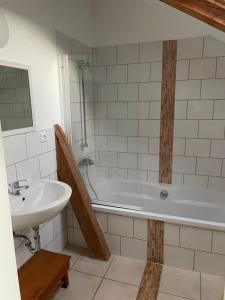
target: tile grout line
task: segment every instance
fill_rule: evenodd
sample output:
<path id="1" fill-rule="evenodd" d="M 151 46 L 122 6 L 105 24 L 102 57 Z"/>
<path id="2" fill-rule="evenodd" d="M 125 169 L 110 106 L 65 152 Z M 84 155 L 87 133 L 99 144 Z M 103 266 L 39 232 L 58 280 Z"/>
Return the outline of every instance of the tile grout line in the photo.
<path id="1" fill-rule="evenodd" d="M 181 298 L 181 300 L 193 300 L 195 299 L 185 297 L 183 296 L 178 295 L 174 294 L 164 293 L 166 292 L 159 292 L 164 295 L 173 296 Z M 201 300 L 200 298 L 199 300 Z M 204 300 L 203 298 L 202 300 Z"/>
<path id="2" fill-rule="evenodd" d="M 92 298 L 92 300 L 94 300 L 95 297 L 102 284 L 104 279 L 107 279 L 105 277 L 113 261 L 115 257 L 115 255 L 114 255 L 110 263 L 109 264 L 109 265 L 106 270 L 103 276 L 99 285 L 94 294 Z"/>
<path id="3" fill-rule="evenodd" d="M 203 299 L 202 298 L 202 275 L 200 271 L 200 300 L 205 300 Z"/>

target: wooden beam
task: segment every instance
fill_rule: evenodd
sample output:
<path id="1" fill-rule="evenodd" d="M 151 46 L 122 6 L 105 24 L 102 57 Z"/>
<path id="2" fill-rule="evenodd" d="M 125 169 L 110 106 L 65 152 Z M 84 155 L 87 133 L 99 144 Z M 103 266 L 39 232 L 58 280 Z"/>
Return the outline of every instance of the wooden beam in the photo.
<path id="1" fill-rule="evenodd" d="M 162 75 L 162 88 L 161 109 L 160 132 L 160 149 L 159 172 L 159 182 L 161 183 L 172 184 L 172 169 L 173 147 L 174 114 L 175 106 L 175 95 L 176 73 L 177 45 L 177 41 L 165 41 L 163 44 L 163 52 Z M 163 264 L 164 250 L 164 222 L 153 220 L 148 220 L 148 259 L 152 262 Z"/>
<path id="2" fill-rule="evenodd" d="M 110 256 L 110 252 L 109 248 L 97 219 L 91 205 L 91 200 L 87 190 L 78 166 L 75 160 L 74 155 L 68 143 L 67 143 L 65 135 L 59 125 L 55 125 L 56 145 L 57 167 L 58 175 L 60 180 L 70 185 L 72 189 L 72 195 L 70 201 L 73 210 L 76 216 L 83 234 L 86 242 L 88 246 L 94 257 L 100 259 L 104 260 L 108 260 Z"/>
<path id="3" fill-rule="evenodd" d="M 148 250 L 147 257 L 148 261 L 150 261 L 154 263 L 163 264 L 164 257 L 164 222 L 155 220 L 148 220 L 148 236 L 147 240 L 148 244 Z"/>
<path id="4" fill-rule="evenodd" d="M 175 99 L 176 72 L 177 46 L 177 41 L 165 41 L 163 44 L 163 56 L 162 79 L 162 88 L 161 111 L 160 138 L 160 151 L 159 182 L 161 183 L 172 184 L 172 169 L 173 147 L 173 141 L 174 121 Z"/>
<path id="5" fill-rule="evenodd" d="M 141 282 L 136 300 L 157 300 L 158 296 L 160 281 L 162 270 L 162 265 L 153 263 L 151 262 L 147 262 L 146 265 Z"/>
<path id="6" fill-rule="evenodd" d="M 165 41 L 163 44 L 162 89 L 161 110 L 160 141 L 160 152 L 159 175 L 159 182 L 168 184 L 172 182 L 172 167 L 173 145 L 174 112 L 175 106 L 175 95 L 176 73 L 177 45 L 177 41 Z M 155 220 L 148 220 L 148 230 L 147 243 L 148 251 L 147 256 L 148 261 L 144 272 L 139 290 L 137 300 L 157 300 L 164 256 L 164 222 Z"/>
<path id="7" fill-rule="evenodd" d="M 223 0 L 159 0 L 177 9 L 190 15 L 191 16 L 196 18 L 220 30 L 225 32 L 225 1 Z"/>

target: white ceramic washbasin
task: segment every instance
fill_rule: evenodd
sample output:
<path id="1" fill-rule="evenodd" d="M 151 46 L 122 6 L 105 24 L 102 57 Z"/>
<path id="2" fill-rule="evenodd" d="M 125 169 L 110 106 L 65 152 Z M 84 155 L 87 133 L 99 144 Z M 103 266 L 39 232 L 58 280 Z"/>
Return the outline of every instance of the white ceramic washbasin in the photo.
<path id="1" fill-rule="evenodd" d="M 20 195 L 16 196 L 12 195 L 9 195 L 10 200 L 11 214 L 12 220 L 13 230 L 20 230 L 33 227 L 41 224 L 49 220 L 54 217 L 65 207 L 69 200 L 72 192 L 71 188 L 67 184 L 58 181 L 50 180 L 30 179 L 22 183 L 29 186 L 29 188 L 21 191 Z"/>

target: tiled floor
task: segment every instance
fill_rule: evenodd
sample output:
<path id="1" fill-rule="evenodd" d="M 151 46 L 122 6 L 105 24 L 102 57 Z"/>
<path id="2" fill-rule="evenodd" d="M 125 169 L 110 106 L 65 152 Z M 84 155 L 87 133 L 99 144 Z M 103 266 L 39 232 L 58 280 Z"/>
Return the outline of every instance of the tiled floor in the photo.
<path id="1" fill-rule="evenodd" d="M 56 293 L 53 299 L 58 300 L 135 300 L 137 295 L 145 265 L 144 261 L 132 259 L 120 256 L 112 256 L 108 263 L 90 258 L 87 250 L 72 248 L 67 248 L 63 253 L 71 255 L 71 267 L 69 275 L 70 281 L 69 289 L 59 289 Z M 167 266 L 163 266 L 159 292 L 157 300 L 220 300 L 223 292 L 225 281 L 225 277 L 215 276 Z"/>

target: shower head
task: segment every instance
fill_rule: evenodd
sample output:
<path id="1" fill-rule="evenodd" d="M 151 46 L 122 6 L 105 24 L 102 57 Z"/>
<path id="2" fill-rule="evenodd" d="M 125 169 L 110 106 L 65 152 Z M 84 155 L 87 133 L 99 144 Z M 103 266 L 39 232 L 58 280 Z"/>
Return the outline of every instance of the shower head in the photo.
<path id="1" fill-rule="evenodd" d="M 78 63 L 79 65 L 79 69 L 84 70 L 88 68 L 89 66 L 89 62 L 84 60 L 80 60 Z"/>

